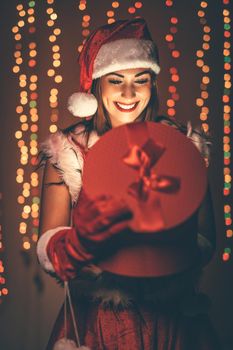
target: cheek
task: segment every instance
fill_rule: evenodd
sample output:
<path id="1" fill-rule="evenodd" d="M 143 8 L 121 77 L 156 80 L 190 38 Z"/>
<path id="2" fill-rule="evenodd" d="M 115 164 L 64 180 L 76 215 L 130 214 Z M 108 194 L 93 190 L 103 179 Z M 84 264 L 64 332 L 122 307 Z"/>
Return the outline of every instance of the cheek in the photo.
<path id="1" fill-rule="evenodd" d="M 108 100 L 109 103 L 112 99 L 115 94 L 116 96 L 117 91 L 116 91 L 117 89 L 105 82 L 104 81 L 101 85 L 102 98 L 105 105 L 106 104 Z"/>
<path id="2" fill-rule="evenodd" d="M 148 87 L 143 89 L 144 90 L 141 90 L 140 94 L 142 99 L 146 101 L 147 102 L 150 100 L 151 96 L 151 89 L 149 85 Z"/>
<path id="3" fill-rule="evenodd" d="M 103 97 L 107 96 L 107 90 L 108 90 L 106 85 L 103 81 L 101 84 L 101 93 Z"/>

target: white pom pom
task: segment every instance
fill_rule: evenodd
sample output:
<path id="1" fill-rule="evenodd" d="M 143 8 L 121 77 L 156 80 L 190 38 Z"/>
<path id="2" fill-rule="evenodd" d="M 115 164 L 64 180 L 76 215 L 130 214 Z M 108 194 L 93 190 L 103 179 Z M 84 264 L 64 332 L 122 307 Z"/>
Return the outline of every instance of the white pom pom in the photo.
<path id="1" fill-rule="evenodd" d="M 88 347 L 84 346 L 77 347 L 74 341 L 66 338 L 60 338 L 55 344 L 53 348 L 53 350 L 92 350 Z"/>
<path id="2" fill-rule="evenodd" d="M 70 96 L 68 100 L 68 109 L 74 116 L 79 117 L 86 117 L 94 115 L 97 109 L 98 105 L 97 100 L 93 94 L 78 92 L 80 93 L 75 93 Z"/>
<path id="3" fill-rule="evenodd" d="M 53 348 L 53 350 L 77 350 L 77 347 L 74 341 L 66 338 L 62 338 L 58 340 L 55 344 Z"/>

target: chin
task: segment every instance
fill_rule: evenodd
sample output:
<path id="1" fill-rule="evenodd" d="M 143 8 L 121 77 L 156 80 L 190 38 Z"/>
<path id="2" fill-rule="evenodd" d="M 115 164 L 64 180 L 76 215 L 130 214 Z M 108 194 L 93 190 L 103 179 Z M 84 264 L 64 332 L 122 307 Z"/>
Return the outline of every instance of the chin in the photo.
<path id="1" fill-rule="evenodd" d="M 127 114 L 123 112 L 124 113 L 121 113 L 117 112 L 115 117 L 113 117 L 111 118 L 112 124 L 117 125 L 125 124 L 127 123 L 131 123 L 133 122 L 140 116 L 141 112 L 139 113 L 135 113 L 132 115 L 128 115 L 127 117 Z"/>
<path id="2" fill-rule="evenodd" d="M 112 120 L 112 123 L 113 127 L 114 127 L 130 123 L 132 123 L 139 117 L 137 116 L 133 117 L 135 118 L 129 118 L 121 117 L 123 118 L 119 120 L 119 119 Z"/>

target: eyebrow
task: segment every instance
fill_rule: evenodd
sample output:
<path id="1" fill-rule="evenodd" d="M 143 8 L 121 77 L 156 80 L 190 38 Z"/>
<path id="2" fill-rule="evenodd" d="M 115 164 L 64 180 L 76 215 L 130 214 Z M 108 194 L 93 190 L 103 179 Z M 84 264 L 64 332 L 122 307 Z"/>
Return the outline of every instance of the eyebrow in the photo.
<path id="1" fill-rule="evenodd" d="M 150 74 L 150 71 L 148 70 L 144 70 L 146 71 L 140 72 L 134 76 L 136 77 L 146 74 Z"/>
<path id="2" fill-rule="evenodd" d="M 145 70 L 145 71 L 140 72 L 135 75 L 135 77 L 139 77 L 140 76 L 148 73 L 149 75 L 150 73 L 150 71 L 149 70 Z M 106 76 L 113 75 L 123 78 L 124 78 L 124 75 L 118 74 L 120 73 L 113 72 L 111 73 L 106 74 Z"/>

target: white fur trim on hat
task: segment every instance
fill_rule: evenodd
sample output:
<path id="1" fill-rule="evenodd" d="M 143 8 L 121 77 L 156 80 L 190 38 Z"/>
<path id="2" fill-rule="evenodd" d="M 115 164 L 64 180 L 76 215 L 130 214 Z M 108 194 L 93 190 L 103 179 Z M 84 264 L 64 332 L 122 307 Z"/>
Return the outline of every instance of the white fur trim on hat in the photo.
<path id="1" fill-rule="evenodd" d="M 149 68 L 157 74 L 159 73 L 160 69 L 157 56 L 155 44 L 151 40 L 129 39 L 121 39 L 110 42 L 102 45 L 96 57 L 94 63 L 92 79 L 96 79 L 106 74 L 120 70 L 126 69 L 141 68 Z"/>
<path id="2" fill-rule="evenodd" d="M 74 116 L 79 117 L 86 117 L 94 115 L 97 110 L 98 106 L 97 100 L 93 94 L 89 93 L 78 92 L 71 95 L 68 100 L 68 109 Z"/>
<path id="3" fill-rule="evenodd" d="M 43 233 L 39 239 L 37 243 L 37 248 L 36 248 L 38 259 L 40 264 L 46 272 L 55 272 L 54 268 L 47 254 L 47 246 L 51 238 L 58 232 L 63 229 L 68 229 L 71 227 L 64 226 L 60 226 L 53 229 L 51 229 Z"/>

